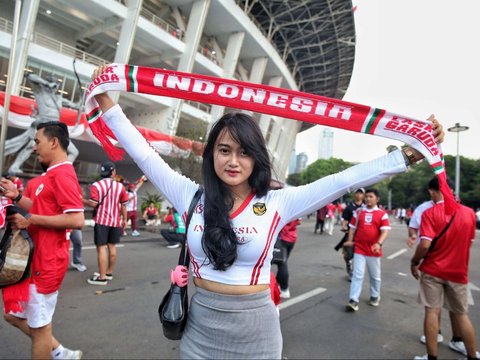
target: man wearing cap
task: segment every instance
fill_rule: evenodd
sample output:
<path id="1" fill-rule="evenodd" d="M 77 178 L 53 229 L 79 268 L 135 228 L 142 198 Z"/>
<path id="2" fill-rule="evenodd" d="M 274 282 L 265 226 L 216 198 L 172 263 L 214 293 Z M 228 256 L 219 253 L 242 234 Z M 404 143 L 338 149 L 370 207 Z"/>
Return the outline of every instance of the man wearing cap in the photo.
<path id="1" fill-rule="evenodd" d="M 102 180 L 93 183 L 90 189 L 90 199 L 85 201 L 88 205 L 94 207 L 95 211 L 94 218 L 95 223 L 94 230 L 94 240 L 97 250 L 97 258 L 99 271 L 86 281 L 93 285 L 107 285 L 109 280 L 113 280 L 113 273 L 116 262 L 116 245 L 120 240 L 127 218 L 126 205 L 128 198 L 125 188 L 122 184 L 114 180 L 116 174 L 115 163 L 108 162 L 101 165 L 101 169 L 100 173 Z"/>

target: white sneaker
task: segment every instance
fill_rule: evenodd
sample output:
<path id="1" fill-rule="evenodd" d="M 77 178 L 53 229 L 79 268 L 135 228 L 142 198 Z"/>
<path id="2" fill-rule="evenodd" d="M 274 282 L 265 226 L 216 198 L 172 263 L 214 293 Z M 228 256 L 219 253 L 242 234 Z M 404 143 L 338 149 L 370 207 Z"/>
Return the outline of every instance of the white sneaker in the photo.
<path id="1" fill-rule="evenodd" d="M 465 345 L 463 341 L 450 341 L 448 345 L 449 348 L 466 356 L 467 356 L 467 353 Z"/>
<path id="2" fill-rule="evenodd" d="M 428 360 L 428 354 L 426 354 L 422 356 L 416 356 L 415 355 L 414 360 Z"/>
<path id="3" fill-rule="evenodd" d="M 84 264 L 80 263 L 73 263 L 72 261 L 71 266 L 77 269 L 77 271 L 82 272 L 86 271 L 87 269 L 87 268 Z"/>
<path id="4" fill-rule="evenodd" d="M 134 237 L 136 237 L 140 236 L 140 232 L 139 232 L 136 230 L 135 229 L 132 233 L 133 238 Z"/>
<path id="5" fill-rule="evenodd" d="M 61 359 L 81 359 L 83 354 L 81 350 L 73 350 L 66 348 L 64 348 L 63 355 L 62 353 Z"/>
<path id="6" fill-rule="evenodd" d="M 452 350 L 460 353 L 464 355 L 464 356 L 468 356 L 467 351 L 465 345 L 463 341 L 450 341 L 448 345 L 448 347 Z M 480 352 L 477 351 L 476 354 L 476 356 L 479 360 L 480 358 Z"/>
<path id="7" fill-rule="evenodd" d="M 99 276 L 94 274 L 91 278 L 87 279 L 87 281 L 89 284 L 96 285 L 108 285 L 108 280 L 106 279 L 100 279 Z"/>
<path id="8" fill-rule="evenodd" d="M 172 249 L 179 248 L 180 246 L 180 244 L 178 243 L 174 243 L 176 244 L 171 244 L 166 246 L 167 248 Z"/>
<path id="9" fill-rule="evenodd" d="M 437 343 L 442 343 L 444 339 L 442 334 L 439 333 L 437 336 Z M 426 339 L 425 335 L 422 335 L 420 338 L 420 342 L 424 344 L 426 344 Z"/>
<path id="10" fill-rule="evenodd" d="M 113 280 L 113 274 L 106 274 L 105 278 L 108 280 Z M 101 275 L 97 272 L 94 272 L 94 276 L 100 277 L 99 276 Z"/>
<path id="11" fill-rule="evenodd" d="M 280 297 L 286 299 L 287 299 L 291 297 L 289 289 L 288 288 L 285 290 L 280 289 Z"/>

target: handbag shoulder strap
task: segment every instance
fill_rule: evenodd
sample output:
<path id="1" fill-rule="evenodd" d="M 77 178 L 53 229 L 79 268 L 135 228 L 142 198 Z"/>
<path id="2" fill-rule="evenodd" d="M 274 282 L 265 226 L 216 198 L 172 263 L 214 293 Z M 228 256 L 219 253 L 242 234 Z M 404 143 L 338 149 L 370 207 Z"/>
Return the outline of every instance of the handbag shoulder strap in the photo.
<path id="1" fill-rule="evenodd" d="M 184 240 L 182 244 L 182 248 L 180 253 L 179 258 L 178 264 L 188 267 L 190 262 L 190 256 L 187 250 L 187 236 L 189 224 L 195 208 L 202 194 L 204 189 L 200 186 L 194 195 L 189 207 L 185 224 Z"/>
<path id="2" fill-rule="evenodd" d="M 452 223 L 455 217 L 456 213 L 454 213 L 451 218 L 449 222 L 443 229 L 432 241 L 428 251 L 430 252 L 433 248 L 437 242 L 445 233 L 448 229 Z"/>
<path id="3" fill-rule="evenodd" d="M 108 194 L 113 185 L 113 182 L 116 181 L 112 179 L 110 186 L 105 194 L 102 198 L 102 200 L 96 205 L 99 206 L 101 205 Z"/>

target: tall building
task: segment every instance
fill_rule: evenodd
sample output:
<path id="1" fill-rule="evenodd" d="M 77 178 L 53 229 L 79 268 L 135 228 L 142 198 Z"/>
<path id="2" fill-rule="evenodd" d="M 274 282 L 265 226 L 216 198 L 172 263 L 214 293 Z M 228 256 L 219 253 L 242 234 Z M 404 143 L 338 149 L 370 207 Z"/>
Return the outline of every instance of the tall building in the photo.
<path id="1" fill-rule="evenodd" d="M 295 173 L 300 173 L 304 170 L 305 170 L 307 165 L 308 159 L 308 157 L 306 153 L 302 152 L 303 153 L 298 154 L 296 158 L 296 166 Z"/>
<path id="2" fill-rule="evenodd" d="M 351 0 L 307 0 L 303 1 L 235 0 L 35 0 L 23 1 L 16 44 L 16 59 L 12 74 L 7 74 L 12 35 L 15 2 L 2 0 L 0 4 L 0 92 L 5 92 L 7 75 L 13 86 L 12 94 L 27 99 L 33 95 L 24 77 L 25 72 L 32 72 L 41 76 L 52 75 L 60 81 L 63 97 L 73 102 L 81 102 L 82 91 L 89 82 L 92 71 L 98 66 L 114 62 L 170 69 L 275 86 L 338 98 L 343 98 L 350 81 L 355 51 L 355 30 Z M 210 124 L 230 109 L 192 101 L 130 93 L 122 93 L 117 100 L 133 123 L 155 133 L 198 141 L 204 140 Z M 286 174 L 297 133 L 310 127 L 307 123 L 254 113 L 265 136 L 276 174 Z M 80 153 L 75 166 L 80 175 L 88 175 L 92 165 L 107 160 L 104 152 L 90 135 L 86 126 L 75 128 L 72 138 Z M 27 113 L 21 119 L 11 110 L 7 138 L 17 135 L 31 124 Z M 188 141 L 162 145 L 161 150 L 176 156 L 188 157 Z M 134 164 L 127 158 L 119 164 L 119 170 L 128 176 L 139 172 Z M 72 65 L 74 61 L 81 84 L 79 84 Z"/>
<path id="3" fill-rule="evenodd" d="M 332 129 L 324 127 L 322 131 L 322 134 L 319 143 L 318 154 L 318 158 L 321 159 L 330 159 L 333 155 L 333 145 L 334 133 Z"/>

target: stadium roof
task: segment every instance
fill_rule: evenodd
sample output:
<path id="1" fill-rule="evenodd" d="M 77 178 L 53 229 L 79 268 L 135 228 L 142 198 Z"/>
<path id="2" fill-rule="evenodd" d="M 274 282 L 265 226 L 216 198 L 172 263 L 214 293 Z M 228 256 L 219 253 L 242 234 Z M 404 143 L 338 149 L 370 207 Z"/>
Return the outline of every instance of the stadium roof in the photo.
<path id="1" fill-rule="evenodd" d="M 329 97 L 343 98 L 349 84 L 353 68 L 355 52 L 355 28 L 352 4 L 351 0 L 304 0 L 300 1 L 276 0 L 236 0 L 237 4 L 248 14 L 252 16 L 268 38 L 275 46 L 292 73 L 301 91 Z"/>

